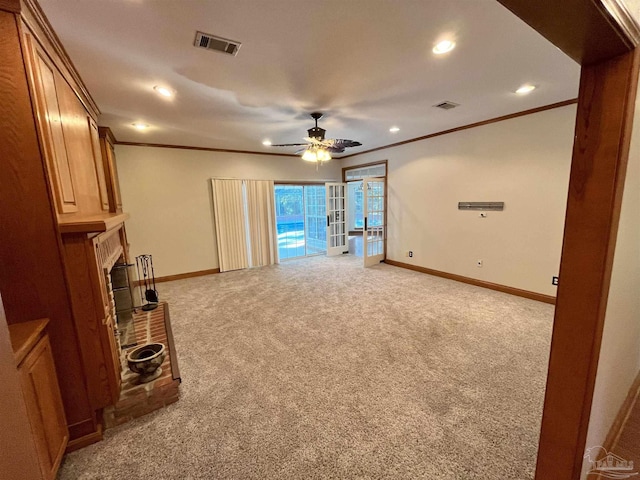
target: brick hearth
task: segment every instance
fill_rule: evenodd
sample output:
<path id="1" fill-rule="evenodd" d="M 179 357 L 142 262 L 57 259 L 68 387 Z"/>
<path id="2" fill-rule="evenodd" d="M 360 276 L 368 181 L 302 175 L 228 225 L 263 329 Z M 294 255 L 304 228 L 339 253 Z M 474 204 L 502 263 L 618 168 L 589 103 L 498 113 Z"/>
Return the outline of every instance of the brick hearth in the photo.
<path id="1" fill-rule="evenodd" d="M 139 310 L 133 315 L 133 325 L 135 329 L 135 339 L 137 344 L 121 352 L 122 369 L 122 380 L 121 391 L 119 400 L 115 406 L 108 407 L 104 410 L 103 417 L 105 428 L 110 428 L 122 424 L 173 403 L 179 399 L 179 392 L 180 378 L 174 348 L 170 324 L 168 305 L 162 301 L 157 309 L 147 312 Z M 162 366 L 162 375 L 155 380 L 142 384 L 138 382 L 138 375 L 130 371 L 127 365 L 126 355 L 137 346 L 156 341 L 166 346 L 167 354 Z"/>

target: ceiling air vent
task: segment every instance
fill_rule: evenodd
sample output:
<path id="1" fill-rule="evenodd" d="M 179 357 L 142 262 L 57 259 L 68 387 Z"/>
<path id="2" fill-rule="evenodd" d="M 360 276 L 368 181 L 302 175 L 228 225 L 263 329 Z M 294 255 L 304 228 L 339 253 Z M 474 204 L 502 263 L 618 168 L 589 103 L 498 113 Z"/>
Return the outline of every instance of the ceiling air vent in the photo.
<path id="1" fill-rule="evenodd" d="M 450 110 L 460 105 L 450 101 L 444 101 L 440 103 L 433 106 L 439 108 L 446 110 Z"/>
<path id="2" fill-rule="evenodd" d="M 215 36 L 197 31 L 194 44 L 196 47 L 213 50 L 235 56 L 240 48 L 241 44 L 242 43 L 231 40 Z"/>

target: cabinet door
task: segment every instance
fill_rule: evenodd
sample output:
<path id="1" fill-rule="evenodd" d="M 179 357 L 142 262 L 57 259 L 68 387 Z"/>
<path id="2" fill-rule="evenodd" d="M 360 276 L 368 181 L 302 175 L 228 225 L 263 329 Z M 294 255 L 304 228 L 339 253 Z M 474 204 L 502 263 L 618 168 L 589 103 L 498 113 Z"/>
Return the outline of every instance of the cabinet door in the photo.
<path id="1" fill-rule="evenodd" d="M 93 149 L 93 156 L 99 188 L 100 198 L 102 209 L 108 211 L 109 209 L 109 201 L 104 167 L 101 153 L 98 128 L 92 117 L 88 116 L 88 123 Z"/>
<path id="2" fill-rule="evenodd" d="M 46 334 L 26 357 L 20 368 L 20 372 L 24 397 L 40 463 L 41 470 L 45 479 L 54 479 L 64 453 L 68 439 L 68 433 L 65 416 L 48 336 Z"/>
<path id="3" fill-rule="evenodd" d="M 52 66 L 32 44 L 31 36 L 27 34 L 26 39 L 29 46 L 30 61 L 32 68 L 35 87 L 40 131 L 42 135 L 49 173 L 55 195 L 58 213 L 70 213 L 78 210 L 75 188 L 73 180 L 72 171 L 66 148 L 54 71 Z"/>

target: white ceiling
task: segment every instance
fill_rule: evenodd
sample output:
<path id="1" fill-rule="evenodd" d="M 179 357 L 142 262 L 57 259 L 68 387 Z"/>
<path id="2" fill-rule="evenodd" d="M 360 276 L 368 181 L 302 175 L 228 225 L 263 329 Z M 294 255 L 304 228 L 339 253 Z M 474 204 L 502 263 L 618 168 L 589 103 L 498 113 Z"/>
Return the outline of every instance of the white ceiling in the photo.
<path id="1" fill-rule="evenodd" d="M 580 67 L 494 0 L 39 0 L 45 12 L 101 110 L 100 124 L 111 127 L 118 141 L 172 144 L 231 149 L 292 153 L 296 148 L 263 147 L 262 140 L 269 139 L 276 143 L 298 143 L 314 123 L 308 114 L 315 110 L 326 113 L 319 125 L 327 130 L 327 138 L 344 138 L 360 141 L 364 146 L 346 150 L 352 153 L 576 97 Z M 243 43 L 236 57 L 193 47 L 196 29 Z M 457 48 L 445 56 L 435 56 L 431 50 L 437 39 L 454 36 Z M 176 91 L 175 99 L 166 100 L 153 92 L 153 85 L 168 86 Z M 539 87 L 528 96 L 515 95 L 514 90 L 527 81 Z M 446 112 L 431 106 L 446 99 L 462 106 Z M 140 132 L 130 126 L 136 120 L 150 125 L 148 131 Z M 401 130 L 393 135 L 388 129 L 396 124 Z"/>

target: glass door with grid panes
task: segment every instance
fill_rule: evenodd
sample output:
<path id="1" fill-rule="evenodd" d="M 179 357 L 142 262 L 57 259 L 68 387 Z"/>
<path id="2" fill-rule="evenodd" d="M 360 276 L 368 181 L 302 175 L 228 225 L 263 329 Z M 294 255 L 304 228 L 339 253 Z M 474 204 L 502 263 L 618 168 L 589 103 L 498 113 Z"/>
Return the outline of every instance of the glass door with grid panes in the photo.
<path id="1" fill-rule="evenodd" d="M 275 201 L 279 259 L 283 260 L 311 255 L 322 254 L 326 252 L 326 220 L 325 185 L 275 185 Z"/>
<path id="2" fill-rule="evenodd" d="M 385 216 L 385 178 L 363 178 L 363 209 L 364 213 L 363 238 L 363 254 L 365 267 L 374 265 L 384 260 L 385 256 L 386 227 Z"/>
<path id="3" fill-rule="evenodd" d="M 326 219 L 327 245 L 326 247 L 327 255 L 337 255 L 348 252 L 348 234 L 346 218 L 346 200 L 347 187 L 346 183 L 326 183 Z"/>
<path id="4" fill-rule="evenodd" d="M 324 185 L 304 185 L 305 230 L 305 237 L 306 255 L 326 254 L 326 248 L 327 244 L 326 239 L 326 197 Z"/>

